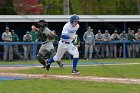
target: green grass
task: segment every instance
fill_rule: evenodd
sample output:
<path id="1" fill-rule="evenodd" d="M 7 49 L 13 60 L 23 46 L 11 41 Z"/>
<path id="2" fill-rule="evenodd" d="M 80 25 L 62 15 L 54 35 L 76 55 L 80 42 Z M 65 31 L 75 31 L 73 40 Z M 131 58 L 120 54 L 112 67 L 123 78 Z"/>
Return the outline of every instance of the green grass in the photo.
<path id="1" fill-rule="evenodd" d="M 67 80 L 53 79 L 45 79 L 39 80 L 41 79 L 36 79 L 34 80 L 20 80 L 8 81 L 4 81 L 0 82 L 0 93 L 139 93 L 140 89 L 140 85 L 134 84 L 126 84 L 108 83 L 104 83 L 84 81 Z"/>
<path id="2" fill-rule="evenodd" d="M 81 73 L 81 76 L 93 76 L 108 77 L 115 77 L 130 78 L 140 78 L 140 72 L 139 74 L 140 68 L 140 64 L 135 64 L 137 65 L 107 65 L 91 66 L 78 66 L 77 69 L 79 69 Z M 38 68 L 36 67 L 31 68 L 33 69 L 24 70 L 8 71 L 0 71 L 3 72 L 7 72 L 20 73 L 24 73 L 39 74 L 56 74 L 63 75 L 61 74 L 66 75 L 71 75 L 71 66 L 69 67 L 64 67 L 64 69 L 62 69 L 58 67 L 53 67 L 49 70 L 51 71 L 47 71 L 44 69 Z"/>
<path id="3" fill-rule="evenodd" d="M 53 79 L 31 79 L 27 80 L 14 80 L 0 81 L 0 93 L 139 93 L 140 89 L 140 85 L 138 84 L 127 84 L 113 83 L 95 82 L 76 80 L 71 80 Z M 109 77 L 113 77 L 132 78 L 139 78 L 140 80 L 140 72 L 139 74 L 140 68 L 140 64 L 139 64 L 131 65 L 108 65 L 88 66 L 78 66 L 77 69 L 79 69 L 81 73 L 80 75 L 83 76 L 92 76 Z M 32 69 L 25 70 L 21 70 L 11 71 L 13 70 L 5 71 L 0 71 L 0 72 L 7 73 L 5 72 L 22 73 L 41 74 L 57 74 L 62 75 L 60 74 L 67 75 L 71 75 L 71 66 L 69 67 L 64 66 L 64 69 L 62 69 L 58 67 L 52 67 L 49 72 L 45 70 L 37 67 L 33 67 Z M 92 60 L 79 60 L 79 62 L 84 62 L 82 63 L 89 62 L 108 62 L 121 63 L 119 62 L 126 63 L 140 63 L 139 59 L 96 59 Z M 0 62 L 1 66 L 3 64 L 40 64 L 36 61 L 30 61 L 26 62 L 22 61 L 18 61 L 16 62 Z M 71 63 L 72 60 L 63 60 L 63 63 Z"/>
<path id="4" fill-rule="evenodd" d="M 120 62 L 133 63 L 140 63 L 140 59 L 138 58 L 131 59 L 127 58 L 127 59 L 120 58 L 117 58 L 113 59 L 100 59 L 86 60 L 80 59 L 79 62 L 116 62 L 114 63 Z M 39 62 L 37 61 L 21 61 L 7 62 L 2 61 L 1 60 L 0 65 L 3 64 L 39 64 Z M 67 63 L 72 62 L 72 60 L 62 60 L 63 63 Z"/>

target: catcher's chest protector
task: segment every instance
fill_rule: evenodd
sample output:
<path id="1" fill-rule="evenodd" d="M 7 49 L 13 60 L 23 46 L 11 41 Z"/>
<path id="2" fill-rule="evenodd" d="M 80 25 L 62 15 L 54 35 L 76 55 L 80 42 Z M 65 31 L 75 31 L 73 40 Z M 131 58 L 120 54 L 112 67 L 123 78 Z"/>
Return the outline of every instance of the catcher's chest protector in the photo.
<path id="1" fill-rule="evenodd" d="M 47 39 L 47 35 L 45 33 L 41 32 L 40 34 L 39 32 L 39 36 L 42 42 L 45 42 Z"/>

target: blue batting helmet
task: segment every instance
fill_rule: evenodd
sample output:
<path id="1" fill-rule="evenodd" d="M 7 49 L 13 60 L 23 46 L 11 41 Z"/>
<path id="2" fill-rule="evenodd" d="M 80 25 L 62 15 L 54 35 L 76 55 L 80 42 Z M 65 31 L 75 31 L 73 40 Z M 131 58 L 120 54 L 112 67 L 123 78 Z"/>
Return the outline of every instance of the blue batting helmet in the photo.
<path id="1" fill-rule="evenodd" d="M 73 23 L 73 21 L 78 21 L 79 23 L 79 17 L 75 14 L 70 17 L 70 22 Z"/>

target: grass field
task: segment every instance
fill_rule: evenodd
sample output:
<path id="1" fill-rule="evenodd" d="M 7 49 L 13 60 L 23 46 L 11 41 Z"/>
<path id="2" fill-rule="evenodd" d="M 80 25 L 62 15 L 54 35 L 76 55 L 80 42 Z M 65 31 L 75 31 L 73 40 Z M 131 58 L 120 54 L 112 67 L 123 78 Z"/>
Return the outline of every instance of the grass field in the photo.
<path id="1" fill-rule="evenodd" d="M 53 79 L 29 79 L 25 80 L 14 80 L 0 81 L 0 93 L 87 93 L 85 92 L 92 93 L 139 93 L 140 89 L 140 84 L 133 84 L 111 83 L 99 82 L 89 81 L 73 80 Z M 78 69 L 79 69 L 81 73 L 80 76 L 89 76 L 108 77 L 127 78 L 135 78 L 140 79 L 140 72 L 139 74 L 140 68 L 140 64 L 133 64 L 129 65 L 129 64 L 124 65 L 118 64 L 120 65 L 104 65 L 100 64 L 102 65 L 92 66 L 78 66 L 77 70 Z M 24 70 L 20 70 L 0 71 L 0 73 L 3 72 L 21 73 L 40 74 L 52 74 L 67 75 L 71 75 L 71 66 L 67 66 L 69 67 L 64 67 L 64 69 L 62 69 L 58 67 L 52 67 L 49 72 L 45 70 L 37 67 L 34 67 L 30 69 Z M 124 63 L 140 63 L 139 59 L 98 59 L 94 60 L 79 60 L 79 62 L 84 62 L 82 63 L 91 62 L 105 62 Z M 21 61 L 23 62 L 0 62 L 0 65 L 7 64 L 38 64 L 38 62 L 37 61 L 25 62 Z M 63 63 L 71 63 L 71 60 L 63 60 Z"/>
<path id="2" fill-rule="evenodd" d="M 108 77 L 114 77 L 129 78 L 140 78 L 140 72 L 139 74 L 140 68 L 140 64 L 137 64 L 133 65 L 107 65 L 91 66 L 82 66 L 78 67 L 78 71 L 79 69 L 81 73 L 81 76 L 93 76 Z M 41 68 L 37 68 L 33 67 L 32 69 L 22 70 L 18 70 L 4 71 L 6 72 L 21 73 L 36 74 L 52 74 L 67 75 L 71 75 L 71 67 L 64 67 L 64 69 L 62 69 L 58 67 L 53 67 L 49 70 L 51 71 L 46 71 L 46 70 Z M 3 70 L 2 72 L 4 72 Z"/>
<path id="3" fill-rule="evenodd" d="M 4 81 L 0 82 L 0 93 L 139 93 L 140 89 L 140 85 L 131 84 L 127 84 L 103 83 L 81 81 L 69 80 L 51 79 L 42 80 L 38 79 L 34 80 L 24 80 L 8 81 Z"/>
<path id="4" fill-rule="evenodd" d="M 121 58 L 111 59 L 107 58 L 109 59 L 100 59 L 86 60 L 82 60 L 82 59 L 78 61 L 81 62 L 112 62 L 116 63 L 120 62 L 123 63 L 121 62 L 132 63 L 140 63 L 140 59 L 138 58 L 129 58 L 125 59 Z M 6 62 L 0 61 L 0 64 L 39 64 L 38 61 L 18 61 L 10 62 Z M 71 63 L 72 60 L 62 60 L 63 63 Z"/>

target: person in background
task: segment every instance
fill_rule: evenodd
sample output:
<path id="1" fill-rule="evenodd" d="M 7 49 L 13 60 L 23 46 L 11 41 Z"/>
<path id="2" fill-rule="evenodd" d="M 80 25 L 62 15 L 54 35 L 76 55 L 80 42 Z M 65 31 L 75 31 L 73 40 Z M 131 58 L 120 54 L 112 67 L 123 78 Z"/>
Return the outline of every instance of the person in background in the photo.
<path id="1" fill-rule="evenodd" d="M 84 33 L 83 38 L 83 39 L 85 43 L 85 48 L 84 59 L 88 59 L 86 60 L 91 59 L 92 59 L 93 53 L 93 46 L 95 46 L 95 37 L 93 31 L 94 30 L 90 28 L 92 27 L 88 27 L 87 31 Z M 89 52 L 89 57 L 88 55 Z"/>
<path id="2" fill-rule="evenodd" d="M 119 35 L 120 41 L 123 41 L 128 40 L 127 34 L 126 31 L 121 31 L 123 32 Z M 119 49 L 119 57 L 122 57 L 122 44 L 120 44 L 118 51 Z"/>
<path id="3" fill-rule="evenodd" d="M 105 30 L 105 33 L 103 34 L 103 38 L 105 42 L 109 42 L 110 40 L 110 35 L 108 30 Z M 108 43 L 104 43 L 106 44 L 102 44 L 104 45 L 104 49 L 106 53 L 106 56 L 108 59 L 109 55 L 109 44 Z"/>
<path id="4" fill-rule="evenodd" d="M 33 25 L 32 24 L 30 34 L 32 37 L 32 42 L 38 42 L 39 37 L 38 34 L 39 36 L 37 29 L 36 31 L 36 27 Z M 36 43 L 35 48 L 35 52 L 32 48 L 31 46 L 31 51 L 34 51 L 36 55 L 37 51 L 37 47 L 38 45 Z M 35 59 L 36 59 L 36 58 L 35 57 Z"/>
<path id="5" fill-rule="evenodd" d="M 58 36 L 55 31 L 56 30 L 51 30 L 54 32 L 55 36 L 54 43 L 53 41 L 54 46 L 54 50 L 57 51 L 57 48 L 59 40 Z"/>
<path id="6" fill-rule="evenodd" d="M 104 58 L 104 48 L 103 44 L 99 43 L 95 45 L 96 55 L 97 58 L 103 57 L 101 58 Z M 103 41 L 103 36 L 100 29 L 99 31 L 98 29 L 98 32 L 95 36 L 95 40 L 99 42 Z M 99 52 L 101 52 L 101 56 L 99 54 Z"/>
<path id="7" fill-rule="evenodd" d="M 129 26 L 127 29 L 128 32 L 132 30 L 131 29 Z"/>
<path id="8" fill-rule="evenodd" d="M 18 45 L 12 45 L 13 51 L 16 55 L 17 56 L 22 60 L 23 60 L 23 56 L 19 53 L 18 49 Z M 11 30 L 12 38 L 12 42 L 19 42 L 19 39 L 17 33 L 16 35 L 14 30 Z"/>
<path id="9" fill-rule="evenodd" d="M 135 56 L 136 57 L 140 57 L 140 44 L 135 44 L 135 53 L 136 51 Z M 140 29 L 138 29 L 137 34 L 136 32 L 135 37 L 136 41 L 140 41 Z"/>
<path id="10" fill-rule="evenodd" d="M 9 61 L 13 61 L 13 52 L 12 45 L 4 45 L 4 50 L 3 59 L 4 61 L 8 61 L 8 54 L 9 56 Z M 12 42 L 12 36 L 10 30 L 9 32 L 9 27 L 6 27 L 5 30 L 6 31 L 2 33 L 2 40 L 5 42 Z"/>
<path id="11" fill-rule="evenodd" d="M 30 56 L 30 60 L 32 56 L 31 55 L 31 45 L 29 44 L 25 44 L 24 46 L 23 44 L 24 54 L 24 60 L 26 60 L 26 62 L 29 58 L 28 58 L 30 54 Z M 31 36 L 29 31 L 27 31 L 25 35 L 23 37 L 23 41 L 26 42 L 32 42 L 32 34 Z"/>
<path id="12" fill-rule="evenodd" d="M 134 57 L 134 44 L 130 43 L 131 44 L 127 44 L 127 50 L 128 56 L 129 58 Z M 133 31 L 134 30 L 130 30 L 128 34 L 128 40 L 135 42 L 135 37 Z"/>
<path id="13" fill-rule="evenodd" d="M 117 45 L 118 44 L 114 43 L 110 45 L 110 57 L 113 58 L 113 54 L 114 54 L 114 58 L 118 57 L 117 56 Z M 119 37 L 117 29 L 116 31 L 115 29 L 114 34 L 111 35 L 111 41 L 114 41 L 119 40 Z"/>

